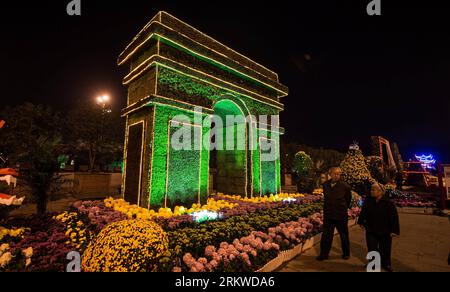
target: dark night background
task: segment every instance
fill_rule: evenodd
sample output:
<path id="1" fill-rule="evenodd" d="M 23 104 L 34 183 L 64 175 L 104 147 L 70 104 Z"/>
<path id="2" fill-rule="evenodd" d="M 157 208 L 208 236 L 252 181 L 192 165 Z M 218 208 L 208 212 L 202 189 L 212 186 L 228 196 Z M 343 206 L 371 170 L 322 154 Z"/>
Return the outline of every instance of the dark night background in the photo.
<path id="1" fill-rule="evenodd" d="M 345 152 L 351 141 L 358 140 L 367 155 L 369 135 L 381 135 L 398 143 L 405 161 L 417 152 L 433 153 L 445 162 L 450 162 L 450 64 L 449 25 L 445 9 L 434 2 L 422 1 L 416 4 L 410 1 L 402 1 L 382 0 L 382 16 L 368 17 L 364 9 L 370 0 L 350 1 L 277 1 L 273 2 L 225 1 L 130 1 L 82 0 L 82 16 L 68 16 L 65 9 L 70 0 L 42 1 L 18 1 L 9 4 L 2 2 L 0 55 L 2 59 L 0 72 L 1 106 L 18 104 L 27 101 L 51 105 L 58 110 L 68 109 L 78 99 L 91 100 L 101 93 L 109 93 L 114 101 L 113 109 L 117 112 L 123 107 L 126 100 L 126 91 L 120 83 L 127 69 L 116 67 L 116 59 L 120 52 L 147 22 L 160 10 L 164 10 L 185 21 L 219 41 L 278 73 L 281 82 L 289 87 L 290 95 L 284 98 L 285 110 L 280 117 L 286 132 L 284 139 L 317 147 L 334 148 Z"/>

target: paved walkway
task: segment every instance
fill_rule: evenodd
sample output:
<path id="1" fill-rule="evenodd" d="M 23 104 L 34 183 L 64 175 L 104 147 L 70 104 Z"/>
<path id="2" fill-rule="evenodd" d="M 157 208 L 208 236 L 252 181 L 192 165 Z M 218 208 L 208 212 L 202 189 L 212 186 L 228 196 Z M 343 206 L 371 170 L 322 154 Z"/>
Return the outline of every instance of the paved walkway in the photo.
<path id="1" fill-rule="evenodd" d="M 69 210 L 72 203 L 73 203 L 78 200 L 71 198 L 63 198 L 65 199 L 61 199 L 53 201 L 49 201 L 47 205 L 47 211 L 50 212 L 61 212 Z M 18 209 L 11 211 L 10 216 L 30 216 L 34 214 L 36 214 L 36 205 L 32 203 L 21 205 Z"/>
<path id="2" fill-rule="evenodd" d="M 47 205 L 47 212 L 62 212 L 70 210 L 70 207 L 74 202 L 82 200 L 82 201 L 87 200 L 102 200 L 102 198 L 95 199 L 89 198 L 75 197 L 71 196 L 67 196 L 56 200 L 50 200 Z M 25 203 L 25 204 L 16 209 L 10 212 L 10 216 L 30 216 L 36 213 L 36 204 L 32 203 Z M 120 198 L 120 196 L 116 195 L 112 198 Z"/>
<path id="3" fill-rule="evenodd" d="M 398 239 L 394 239 L 392 256 L 393 266 L 394 270 L 398 272 L 450 272 L 450 267 L 448 264 L 448 258 L 450 251 L 450 221 L 448 217 L 443 217 L 428 215 L 406 214 L 400 214 L 401 235 Z M 328 261 L 320 262 L 316 261 L 315 259 L 319 251 L 318 245 L 284 265 L 279 271 L 284 272 L 314 272 L 318 271 L 329 272 L 364 272 L 365 257 L 367 252 L 364 235 L 364 233 L 359 226 L 355 226 L 350 229 L 351 249 L 352 255 L 351 259 L 346 261 L 341 259 L 340 240 L 339 236 L 335 236 L 333 243 L 333 247 Z"/>

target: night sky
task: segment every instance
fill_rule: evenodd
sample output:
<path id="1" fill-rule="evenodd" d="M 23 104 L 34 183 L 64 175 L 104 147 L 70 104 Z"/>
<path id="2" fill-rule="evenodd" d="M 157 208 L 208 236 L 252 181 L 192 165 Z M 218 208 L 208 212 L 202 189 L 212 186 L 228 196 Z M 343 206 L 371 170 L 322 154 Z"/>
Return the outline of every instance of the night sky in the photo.
<path id="1" fill-rule="evenodd" d="M 355 140 L 360 142 L 365 154 L 369 154 L 368 140 L 371 135 L 380 135 L 397 142 L 405 160 L 419 152 L 432 153 L 445 162 L 450 163 L 450 25 L 445 8 L 430 4 L 439 2 L 422 1 L 416 6 L 410 1 L 395 1 L 398 6 L 393 7 L 392 0 L 382 0 L 382 16 L 368 17 L 364 8 L 370 0 L 348 1 L 325 1 L 321 0 L 257 2 L 249 1 L 168 1 L 82 0 L 82 16 L 67 16 L 65 8 L 69 0 L 49 1 L 2 2 L 0 55 L 2 60 L 0 73 L 1 105 L 14 105 L 27 101 L 50 105 L 59 110 L 69 109 L 78 99 L 90 101 L 99 94 L 108 93 L 114 100 L 113 108 L 116 113 L 125 105 L 126 93 L 120 82 L 128 68 L 117 68 L 116 57 L 144 25 L 160 10 L 164 10 L 185 21 L 219 41 L 278 73 L 281 82 L 289 87 L 290 95 L 284 98 L 285 109 L 281 116 L 281 122 L 286 130 L 285 140 L 319 147 L 332 148 L 343 151 Z"/>

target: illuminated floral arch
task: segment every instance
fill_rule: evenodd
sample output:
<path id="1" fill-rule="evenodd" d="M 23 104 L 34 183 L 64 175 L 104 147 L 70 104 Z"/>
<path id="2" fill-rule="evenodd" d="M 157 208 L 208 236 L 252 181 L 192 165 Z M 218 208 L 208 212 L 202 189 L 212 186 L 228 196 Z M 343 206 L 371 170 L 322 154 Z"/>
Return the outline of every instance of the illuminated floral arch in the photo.
<path id="1" fill-rule="evenodd" d="M 128 65 L 131 71 L 123 78 L 123 84 L 128 88 L 127 106 L 121 113 L 126 119 L 126 127 L 124 153 L 124 169 L 122 185 L 123 196 L 128 201 L 144 207 L 154 208 L 162 206 L 185 205 L 195 202 L 204 202 L 211 191 L 209 184 L 209 169 L 210 151 L 204 144 L 198 149 L 179 151 L 170 147 L 173 134 L 182 127 L 192 131 L 192 143 L 205 140 L 211 129 L 201 121 L 213 114 L 216 105 L 226 100 L 236 105 L 244 116 L 254 116 L 248 124 L 246 133 L 252 138 L 248 144 L 245 164 L 246 170 L 244 187 L 239 186 L 240 182 L 229 177 L 229 184 L 235 184 L 240 194 L 248 196 L 280 192 L 280 166 L 279 155 L 272 161 L 266 162 L 261 159 L 265 154 L 260 146 L 269 141 L 276 146 L 274 151 L 279 153 L 279 137 L 284 131 L 279 127 L 266 127 L 270 122 L 260 118 L 260 115 L 278 116 L 283 107 L 280 99 L 288 94 L 288 88 L 281 84 L 276 73 L 229 48 L 165 12 L 159 12 L 139 33 L 118 57 L 118 65 Z M 181 114 L 185 117 L 184 121 L 176 120 Z"/>

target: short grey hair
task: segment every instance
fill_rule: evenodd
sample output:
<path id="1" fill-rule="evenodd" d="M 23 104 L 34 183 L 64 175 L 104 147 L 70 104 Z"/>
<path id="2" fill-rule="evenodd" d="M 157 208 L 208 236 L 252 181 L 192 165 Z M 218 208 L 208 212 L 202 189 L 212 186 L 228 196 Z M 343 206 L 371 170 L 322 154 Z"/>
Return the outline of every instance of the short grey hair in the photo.
<path id="1" fill-rule="evenodd" d="M 386 192 L 386 188 L 381 184 L 377 182 L 374 182 L 371 186 L 371 187 L 378 186 L 384 195 Z"/>
<path id="2" fill-rule="evenodd" d="M 342 173 L 342 168 L 338 166 L 333 166 L 335 167 L 331 167 L 329 170 L 330 175 L 334 170 L 340 170 Z"/>

